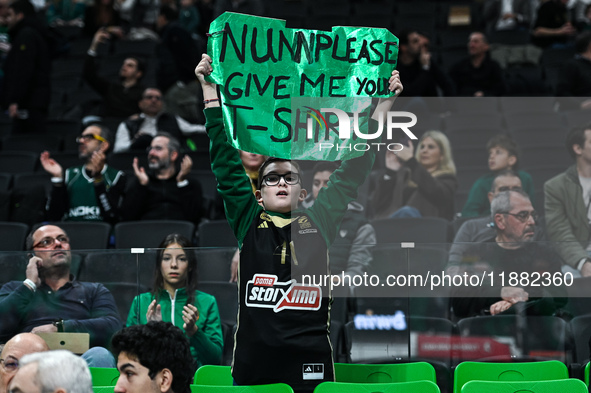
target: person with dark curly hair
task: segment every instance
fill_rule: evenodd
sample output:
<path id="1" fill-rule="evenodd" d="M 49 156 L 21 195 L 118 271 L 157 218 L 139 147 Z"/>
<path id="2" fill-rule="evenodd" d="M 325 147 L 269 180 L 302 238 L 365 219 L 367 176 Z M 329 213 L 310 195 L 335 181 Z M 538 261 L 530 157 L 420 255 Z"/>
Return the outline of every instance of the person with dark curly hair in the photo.
<path id="1" fill-rule="evenodd" d="M 170 322 L 184 331 L 189 340 L 192 355 L 198 367 L 204 364 L 221 364 L 223 342 L 222 330 L 218 308 L 215 297 L 209 294 L 197 290 L 197 260 L 194 252 L 190 249 L 191 245 L 190 241 L 181 235 L 173 233 L 167 236 L 160 245 L 155 263 L 153 290 L 136 296 L 132 304 L 127 321 L 127 326 L 147 323 L 152 320 Z"/>
<path id="2" fill-rule="evenodd" d="M 144 325 L 137 325 L 125 328 L 118 332 L 112 339 L 112 350 L 117 359 L 117 367 L 120 372 L 114 391 L 118 393 L 190 393 L 190 387 L 196 367 L 191 354 L 189 342 L 182 330 L 168 322 L 158 321 L 151 321 Z"/>

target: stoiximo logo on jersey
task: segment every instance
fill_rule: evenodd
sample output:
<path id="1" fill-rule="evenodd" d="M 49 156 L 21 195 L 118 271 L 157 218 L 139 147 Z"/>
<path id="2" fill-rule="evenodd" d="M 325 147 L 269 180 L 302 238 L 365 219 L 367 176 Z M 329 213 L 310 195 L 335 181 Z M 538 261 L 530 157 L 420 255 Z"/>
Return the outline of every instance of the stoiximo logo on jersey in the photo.
<path id="1" fill-rule="evenodd" d="M 257 274 L 247 283 L 245 304 L 249 307 L 264 308 L 272 308 L 276 313 L 285 309 L 292 310 L 309 310 L 314 311 L 320 309 L 322 295 L 320 287 L 300 285 L 294 280 L 286 282 L 279 282 L 277 275 Z"/>
<path id="2" fill-rule="evenodd" d="M 418 139 L 410 129 L 417 123 L 417 116 L 411 112 L 403 111 L 381 111 L 378 116 L 372 115 L 376 108 L 377 99 L 372 103 L 372 99 L 367 97 L 355 98 L 293 97 L 292 102 L 291 115 L 293 135 L 292 153 L 297 157 L 310 156 L 321 160 L 342 159 L 357 155 L 355 152 L 363 152 L 373 148 L 380 150 L 400 151 L 404 146 L 397 141 L 405 138 L 414 140 Z M 376 120 L 376 126 L 369 127 L 370 116 Z M 305 145 L 308 154 L 301 154 L 297 151 Z M 310 143 L 314 144 L 314 153 L 310 151 Z"/>

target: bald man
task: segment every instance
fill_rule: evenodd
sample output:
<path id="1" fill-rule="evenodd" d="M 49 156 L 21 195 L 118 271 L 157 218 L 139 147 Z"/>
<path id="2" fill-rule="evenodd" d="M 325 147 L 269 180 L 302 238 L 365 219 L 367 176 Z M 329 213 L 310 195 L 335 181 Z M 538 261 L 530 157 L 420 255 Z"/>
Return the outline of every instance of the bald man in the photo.
<path id="1" fill-rule="evenodd" d="M 30 333 L 22 333 L 16 335 L 5 344 L 0 356 L 0 393 L 7 393 L 7 387 L 14 376 L 18 368 L 18 362 L 22 356 L 33 353 L 48 351 L 49 348 L 44 340 L 36 334 Z"/>

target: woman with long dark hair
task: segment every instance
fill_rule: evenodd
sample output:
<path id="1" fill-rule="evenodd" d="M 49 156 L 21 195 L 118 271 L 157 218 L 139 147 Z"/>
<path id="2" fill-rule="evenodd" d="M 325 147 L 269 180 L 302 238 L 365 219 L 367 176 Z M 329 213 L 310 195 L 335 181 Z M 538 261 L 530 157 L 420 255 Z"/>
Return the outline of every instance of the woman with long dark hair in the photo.
<path id="1" fill-rule="evenodd" d="M 196 361 L 198 367 L 205 364 L 221 364 L 223 342 L 221 325 L 219 313 L 215 297 L 197 290 L 197 259 L 191 247 L 190 241 L 178 234 L 169 234 L 160 245 L 157 255 L 154 273 L 154 282 L 152 291 L 136 296 L 132 304 L 127 321 L 127 326 L 146 323 L 152 320 L 161 320 L 172 323 L 183 330 L 189 339 L 192 354 Z"/>

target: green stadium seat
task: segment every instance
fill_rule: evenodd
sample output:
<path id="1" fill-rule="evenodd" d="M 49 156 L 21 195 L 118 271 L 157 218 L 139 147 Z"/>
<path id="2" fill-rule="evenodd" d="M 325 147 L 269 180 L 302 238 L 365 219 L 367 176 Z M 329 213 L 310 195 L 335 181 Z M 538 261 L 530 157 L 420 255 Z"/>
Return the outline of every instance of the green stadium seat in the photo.
<path id="1" fill-rule="evenodd" d="M 546 361 L 515 363 L 497 363 L 475 362 L 462 362 L 456 368 L 454 374 L 454 393 L 460 393 L 463 387 L 467 382 L 476 380 L 485 381 L 513 381 L 517 382 L 526 381 L 542 381 L 564 379 L 569 379 L 568 369 L 565 364 L 559 361 L 553 360 Z"/>
<path id="2" fill-rule="evenodd" d="M 466 383 L 461 389 L 461 393 L 479 393 L 483 392 L 490 393 L 554 393 L 558 392 L 579 393 L 588 393 L 587 386 L 581 381 L 577 379 L 560 379 L 562 380 L 539 381 L 512 382 L 507 381 L 503 382 L 495 381 L 471 381 Z"/>
<path id="3" fill-rule="evenodd" d="M 276 384 L 245 386 L 221 386 L 199 385 L 190 385 L 191 391 L 193 393 L 294 393 L 292 389 L 288 384 L 278 383 Z"/>
<path id="4" fill-rule="evenodd" d="M 91 374 L 93 387 L 111 387 L 115 385 L 120 374 L 117 368 L 108 368 L 90 367 Z"/>
<path id="5" fill-rule="evenodd" d="M 314 391 L 314 393 L 440 393 L 440 390 L 436 384 L 430 381 L 415 381 L 411 382 L 389 383 L 369 383 L 365 384 L 361 383 L 352 383 L 326 382 L 319 384 Z"/>
<path id="6" fill-rule="evenodd" d="M 231 373 L 231 367 L 229 366 L 207 365 L 202 366 L 196 371 L 194 379 L 194 384 L 198 385 L 219 386 L 233 386 L 233 379 Z"/>
<path id="7" fill-rule="evenodd" d="M 336 382 L 349 383 L 390 383 L 420 381 L 427 381 L 436 382 L 436 375 L 434 367 L 430 364 L 426 362 L 414 362 L 412 363 L 386 364 L 359 364 L 335 363 L 335 378 Z"/>

